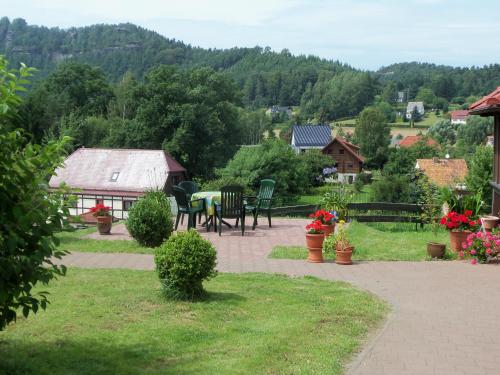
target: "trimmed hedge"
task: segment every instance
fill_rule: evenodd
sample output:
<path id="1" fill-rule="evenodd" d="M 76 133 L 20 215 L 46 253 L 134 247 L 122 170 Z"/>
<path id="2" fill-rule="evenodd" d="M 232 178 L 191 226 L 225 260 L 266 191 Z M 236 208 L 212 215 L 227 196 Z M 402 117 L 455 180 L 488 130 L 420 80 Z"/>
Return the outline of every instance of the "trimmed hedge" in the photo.
<path id="1" fill-rule="evenodd" d="M 150 192 L 133 204 L 129 212 L 129 216 L 126 225 L 130 234 L 140 245 L 148 247 L 159 247 L 164 241 L 170 237 L 173 231 L 173 221 L 171 211 L 170 203 L 166 195 L 159 190 L 154 192 Z"/>
<path id="2" fill-rule="evenodd" d="M 216 275 L 216 250 L 210 242 L 202 238 L 197 231 L 192 229 L 186 232 L 180 232 L 170 238 L 160 247 L 156 249 L 155 254 L 156 269 L 165 291 L 169 296 L 178 298 L 189 299 L 202 295 L 204 293 L 202 282 Z"/>

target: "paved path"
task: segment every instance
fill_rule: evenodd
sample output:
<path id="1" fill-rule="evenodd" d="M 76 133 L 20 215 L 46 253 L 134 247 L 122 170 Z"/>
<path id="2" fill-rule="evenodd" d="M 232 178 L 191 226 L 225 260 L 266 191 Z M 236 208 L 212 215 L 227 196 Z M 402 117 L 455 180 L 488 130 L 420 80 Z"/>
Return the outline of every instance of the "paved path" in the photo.
<path id="1" fill-rule="evenodd" d="M 394 307 L 383 328 L 372 337 L 347 371 L 351 375 L 374 375 L 385 374 L 393 375 L 420 374 L 453 375 L 500 374 L 500 360 L 497 353 L 500 346 L 500 326 L 497 321 L 500 311 L 500 265 L 483 265 L 473 266 L 464 262 L 361 262 L 351 266 L 339 266 L 333 263 L 311 264 L 304 261 L 266 259 L 265 256 L 276 240 L 296 243 L 297 239 L 291 237 L 303 221 L 293 221 L 288 228 L 287 221 L 278 221 L 276 231 L 267 232 L 266 237 L 260 235 L 268 229 L 261 228 L 243 241 L 235 241 L 236 233 L 228 230 L 222 238 L 212 234 L 204 235 L 215 241 L 219 252 L 218 269 L 223 272 L 274 272 L 297 276 L 311 275 L 330 280 L 342 280 L 372 292 L 389 302 Z M 74 253 L 64 258 L 64 263 L 69 266 L 109 268 L 154 269 L 152 255 Z M 281 239 L 272 237 L 271 232 L 277 237 L 286 237 Z"/>

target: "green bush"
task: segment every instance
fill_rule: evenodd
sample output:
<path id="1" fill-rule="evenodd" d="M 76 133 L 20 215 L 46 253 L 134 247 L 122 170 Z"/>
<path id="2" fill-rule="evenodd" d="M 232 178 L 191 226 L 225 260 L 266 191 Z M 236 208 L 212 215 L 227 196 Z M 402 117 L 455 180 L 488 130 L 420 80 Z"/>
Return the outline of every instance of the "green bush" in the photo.
<path id="1" fill-rule="evenodd" d="M 18 314 L 22 314 L 26 319 L 31 312 L 35 313 L 40 309 L 45 309 L 48 304 L 48 293 L 40 289 L 39 285 L 47 285 L 49 281 L 65 273 L 66 268 L 53 263 L 54 258 L 61 258 L 66 252 L 57 249 L 58 240 L 53 233 L 63 230 L 69 213 L 64 195 L 68 190 L 49 193 L 47 181 L 55 173 L 55 169 L 62 164 L 65 151 L 70 139 L 65 138 L 60 141 L 50 141 L 42 146 L 31 144 L 21 131 L 8 129 L 13 128 L 21 98 L 19 92 L 23 90 L 33 69 L 23 66 L 16 72 L 8 68 L 8 62 L 0 55 L 0 227 L 0 331 L 17 319 Z"/>
<path id="2" fill-rule="evenodd" d="M 173 224 L 170 203 L 166 195 L 159 190 L 154 192 L 150 192 L 133 204 L 129 212 L 129 216 L 126 225 L 130 234 L 137 242 L 143 246 L 152 247 L 157 247 L 162 244 L 165 240 L 169 238 L 173 230 Z"/>
<path id="3" fill-rule="evenodd" d="M 408 203 L 413 203 L 412 194 L 412 188 L 408 176 L 389 175 L 372 183 L 372 194 L 371 201 L 376 202 Z"/>
<path id="4" fill-rule="evenodd" d="M 204 239 L 194 230 L 190 230 L 186 232 L 180 232 L 173 236 L 155 251 L 155 261 L 158 274 L 167 295 L 178 298 L 193 298 L 203 294 L 203 290 L 202 281 L 216 276 L 216 251 L 210 242 Z"/>

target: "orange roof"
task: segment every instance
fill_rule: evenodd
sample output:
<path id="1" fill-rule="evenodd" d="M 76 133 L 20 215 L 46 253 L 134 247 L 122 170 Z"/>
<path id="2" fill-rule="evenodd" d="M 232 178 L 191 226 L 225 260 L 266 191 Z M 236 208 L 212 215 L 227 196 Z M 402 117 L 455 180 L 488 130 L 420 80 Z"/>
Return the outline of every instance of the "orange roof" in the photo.
<path id="1" fill-rule="evenodd" d="M 403 148 L 408 148 L 415 145 L 415 144 L 424 139 L 424 137 L 423 136 L 415 135 L 409 135 L 411 136 L 407 136 L 398 143 L 399 146 Z M 426 144 L 430 146 L 439 146 L 438 142 L 431 138 L 427 138 Z"/>
<path id="2" fill-rule="evenodd" d="M 338 142 L 351 154 L 357 159 L 361 162 L 365 163 L 364 162 L 364 157 L 359 154 L 359 151 L 360 147 L 352 144 L 343 138 L 339 136 L 336 136 L 332 141 L 325 146 L 322 150 L 324 150 L 334 143 L 334 142 Z"/>
<path id="3" fill-rule="evenodd" d="M 469 111 L 467 110 L 453 110 L 455 111 L 451 111 L 451 119 L 454 120 L 465 120 L 467 119 L 469 115 Z"/>
<path id="4" fill-rule="evenodd" d="M 470 105 L 469 109 L 471 112 L 471 114 L 489 114 L 497 112 L 500 112 L 500 87 L 497 87 L 494 91 L 471 105 Z"/>
<path id="5" fill-rule="evenodd" d="M 440 187 L 451 186 L 463 183 L 468 172 L 468 168 L 464 159 L 441 159 L 436 158 L 432 159 L 417 159 L 417 168 L 421 169 L 431 182 Z"/>

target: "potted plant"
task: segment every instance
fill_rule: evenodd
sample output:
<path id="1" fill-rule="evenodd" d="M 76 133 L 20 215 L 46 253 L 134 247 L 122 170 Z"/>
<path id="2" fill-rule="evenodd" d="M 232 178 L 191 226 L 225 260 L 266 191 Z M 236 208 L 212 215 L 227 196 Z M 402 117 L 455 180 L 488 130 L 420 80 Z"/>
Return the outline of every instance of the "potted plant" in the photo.
<path id="1" fill-rule="evenodd" d="M 98 230 L 101 235 L 109 234 L 112 226 L 112 217 L 110 213 L 111 208 L 102 204 L 98 204 L 90 209 L 93 215 L 97 220 L 97 226 Z"/>
<path id="2" fill-rule="evenodd" d="M 330 191 L 325 193 L 320 202 L 320 205 L 327 211 L 336 213 L 337 218 L 342 220 L 346 220 L 348 215 L 348 204 L 352 201 L 354 194 L 346 189 L 344 185 L 340 185 L 337 189 L 334 188 Z"/>
<path id="3" fill-rule="evenodd" d="M 312 219 L 321 221 L 324 234 L 325 237 L 329 236 L 330 234 L 334 232 L 335 227 L 335 223 L 337 219 L 336 211 L 330 212 L 323 210 L 317 210 L 317 211 L 309 216 Z"/>
<path id="4" fill-rule="evenodd" d="M 500 220 L 500 218 L 496 216 L 490 215 L 484 215 L 486 216 L 482 216 L 480 220 L 484 229 L 489 232 L 491 232 L 497 225 Z"/>
<path id="5" fill-rule="evenodd" d="M 422 222 L 430 224 L 434 238 L 437 238 L 437 234 L 440 226 L 439 220 L 440 208 L 439 192 L 431 185 L 425 177 L 421 177 L 420 185 L 422 190 L 422 210 L 421 214 Z M 434 241 L 429 241 L 427 244 L 427 253 L 432 258 L 442 258 L 445 254 L 446 248 L 446 244 L 441 243 Z"/>
<path id="6" fill-rule="evenodd" d="M 306 243 L 308 250 L 308 261 L 314 263 L 320 263 L 324 262 L 323 257 L 322 250 L 323 242 L 325 237 L 321 221 L 319 220 L 315 220 L 306 226 Z"/>
<path id="7" fill-rule="evenodd" d="M 453 251 L 458 252 L 462 249 L 462 244 L 466 241 L 469 234 L 478 230 L 479 228 L 479 220 L 475 220 L 472 216 L 473 213 L 472 210 L 465 210 L 463 214 L 459 213 L 455 211 L 451 211 L 446 215 L 441 218 L 440 223 L 443 226 L 450 232 L 450 246 Z"/>
<path id="8" fill-rule="evenodd" d="M 354 251 L 354 246 L 351 245 L 346 232 L 345 227 L 345 223 L 343 220 L 339 220 L 337 231 L 334 237 L 334 241 L 336 254 L 336 258 L 335 260 L 337 264 L 348 265 L 352 264 L 352 255 Z"/>
<path id="9" fill-rule="evenodd" d="M 467 236 L 466 240 L 462 246 L 463 250 L 459 252 L 459 255 L 462 259 L 465 255 L 471 256 L 471 264 L 486 263 L 490 257 L 496 256 L 500 251 L 500 236 L 487 232 L 480 231 L 476 233 L 471 233 Z"/>

